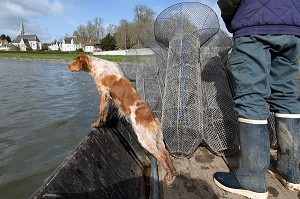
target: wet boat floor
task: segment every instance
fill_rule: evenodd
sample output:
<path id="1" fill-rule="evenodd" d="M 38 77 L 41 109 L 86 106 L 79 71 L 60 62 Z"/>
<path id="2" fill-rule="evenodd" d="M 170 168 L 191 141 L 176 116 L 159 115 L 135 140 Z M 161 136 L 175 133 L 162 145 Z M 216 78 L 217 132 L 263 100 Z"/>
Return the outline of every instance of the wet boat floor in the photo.
<path id="1" fill-rule="evenodd" d="M 177 175 L 170 188 L 165 182 L 164 184 L 163 179 L 165 172 L 161 166 L 159 166 L 160 190 L 160 198 L 163 199 L 234 199 L 244 199 L 245 197 L 230 193 L 224 191 L 215 185 L 213 181 L 213 174 L 219 171 L 224 172 L 228 172 L 235 169 L 238 165 L 238 154 L 231 157 L 222 157 L 216 156 L 204 147 L 199 147 L 191 158 L 176 158 L 172 157 L 172 160 L 177 170 Z M 285 199 L 300 199 L 300 193 L 298 192 L 288 190 L 271 174 L 267 173 L 266 176 L 269 194 L 268 198 Z M 274 157 L 277 151 L 271 150 L 271 157 Z"/>

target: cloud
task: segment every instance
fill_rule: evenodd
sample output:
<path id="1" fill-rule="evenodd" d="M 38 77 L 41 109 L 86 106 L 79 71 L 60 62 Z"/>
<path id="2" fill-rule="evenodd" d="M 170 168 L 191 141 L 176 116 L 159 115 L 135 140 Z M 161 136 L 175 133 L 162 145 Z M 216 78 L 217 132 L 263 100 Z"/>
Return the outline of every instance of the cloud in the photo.
<path id="1" fill-rule="evenodd" d="M 1 30 L 0 34 L 10 35 L 11 39 L 15 39 L 19 32 L 19 28 L 22 19 L 24 22 L 25 30 L 25 34 L 37 34 L 40 40 L 43 42 L 43 40 L 49 38 L 50 34 L 44 26 L 44 24 L 38 24 L 38 18 L 45 18 L 49 17 L 56 18 L 62 17 L 65 13 L 65 8 L 60 0 L 1 0 L 0 7 L 1 12 L 0 13 L 0 24 Z"/>
<path id="2" fill-rule="evenodd" d="M 61 2 L 57 0 L 50 2 L 50 0 L 4 0 L 4 2 L 2 2 L 0 6 L 4 6 L 4 9 L 6 9 L 6 12 L 16 15 L 23 16 L 31 17 L 43 15 L 59 16 L 63 15 L 64 11 L 64 7 L 62 3 Z"/>

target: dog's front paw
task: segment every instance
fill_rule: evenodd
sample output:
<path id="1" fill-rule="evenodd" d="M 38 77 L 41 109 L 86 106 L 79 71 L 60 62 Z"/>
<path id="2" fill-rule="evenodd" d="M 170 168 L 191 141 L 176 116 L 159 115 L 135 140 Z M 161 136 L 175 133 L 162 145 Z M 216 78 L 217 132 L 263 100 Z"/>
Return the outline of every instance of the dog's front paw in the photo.
<path id="1" fill-rule="evenodd" d="M 98 128 L 100 126 L 98 122 L 95 122 L 91 124 L 91 127 L 94 128 Z"/>

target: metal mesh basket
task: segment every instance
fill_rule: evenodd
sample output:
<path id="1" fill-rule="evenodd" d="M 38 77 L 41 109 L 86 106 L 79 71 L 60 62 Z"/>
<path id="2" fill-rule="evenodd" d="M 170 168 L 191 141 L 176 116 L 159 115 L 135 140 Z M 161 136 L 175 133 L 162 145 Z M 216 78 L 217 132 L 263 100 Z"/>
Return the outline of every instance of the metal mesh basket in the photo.
<path id="1" fill-rule="evenodd" d="M 209 7 L 203 4 L 194 2 L 187 2 L 183 3 L 179 3 L 169 7 L 160 13 L 157 18 L 154 25 L 154 32 L 156 41 L 164 46 L 169 46 L 169 42 L 176 36 L 192 35 L 198 38 L 200 44 L 202 45 L 218 32 L 219 28 L 219 24 L 217 16 L 213 10 Z"/>
<path id="2" fill-rule="evenodd" d="M 153 56 L 153 58 L 149 58 L 146 62 L 138 67 L 136 75 L 136 87 L 137 91 L 146 102 L 154 113 L 157 118 L 161 118 L 162 102 L 162 91 L 160 86 L 159 85 L 159 79 L 157 73 L 156 67 L 155 66 L 156 62 L 154 58 Z"/>
<path id="3" fill-rule="evenodd" d="M 166 144 L 171 154 L 178 157 L 187 157 L 192 155 L 203 139 L 213 151 L 220 155 L 224 155 L 232 153 L 237 149 L 238 143 L 236 115 L 234 114 L 231 94 L 230 89 L 225 72 L 222 69 L 221 57 L 231 48 L 231 42 L 229 38 L 224 36 L 219 30 L 219 26 L 218 19 L 214 11 L 206 5 L 199 3 L 180 3 L 172 6 L 163 11 L 157 18 L 154 25 L 154 32 L 157 43 L 161 46 L 168 49 L 166 73 L 164 80 L 165 86 L 163 99 L 162 120 L 162 126 Z"/>
<path id="4" fill-rule="evenodd" d="M 176 37 L 171 40 L 169 46 L 167 66 L 166 73 L 164 94 L 162 104 L 163 104 L 162 115 L 162 128 L 164 135 L 166 144 L 170 152 L 174 156 L 189 156 L 196 150 L 202 140 L 203 118 L 201 108 L 202 104 L 201 89 L 201 83 L 200 79 L 201 77 L 199 53 L 200 45 L 195 36 L 187 35 L 183 37 Z"/>

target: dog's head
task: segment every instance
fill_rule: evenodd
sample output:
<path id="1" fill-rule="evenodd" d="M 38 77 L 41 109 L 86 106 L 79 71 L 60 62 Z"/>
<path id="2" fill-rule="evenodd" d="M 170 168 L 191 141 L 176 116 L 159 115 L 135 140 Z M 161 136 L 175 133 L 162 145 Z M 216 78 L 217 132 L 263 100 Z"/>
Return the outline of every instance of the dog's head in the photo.
<path id="1" fill-rule="evenodd" d="M 78 56 L 74 58 L 72 63 L 68 65 L 68 70 L 72 72 L 78 72 L 82 71 L 86 72 L 90 72 L 90 66 L 89 59 L 88 55 L 82 55 Z"/>

